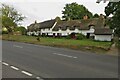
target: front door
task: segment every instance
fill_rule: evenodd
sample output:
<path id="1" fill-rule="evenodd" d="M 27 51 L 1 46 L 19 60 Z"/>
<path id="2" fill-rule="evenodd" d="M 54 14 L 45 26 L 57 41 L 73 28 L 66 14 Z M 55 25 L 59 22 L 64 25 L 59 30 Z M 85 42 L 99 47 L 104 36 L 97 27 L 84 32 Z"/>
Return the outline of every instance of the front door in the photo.
<path id="1" fill-rule="evenodd" d="M 87 36 L 86 36 L 88 40 L 90 37 L 90 33 L 87 33 Z"/>

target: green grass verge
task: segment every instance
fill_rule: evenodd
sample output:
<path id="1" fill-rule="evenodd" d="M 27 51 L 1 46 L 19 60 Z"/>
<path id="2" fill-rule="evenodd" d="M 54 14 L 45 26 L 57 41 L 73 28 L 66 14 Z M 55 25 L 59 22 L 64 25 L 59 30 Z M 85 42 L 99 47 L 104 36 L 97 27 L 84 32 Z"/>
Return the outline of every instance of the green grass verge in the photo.
<path id="1" fill-rule="evenodd" d="M 10 35 L 9 39 L 7 35 L 3 35 L 2 38 L 3 40 L 7 40 L 14 41 L 23 42 L 35 44 L 41 45 L 54 46 L 58 47 L 69 48 L 79 50 L 91 51 L 94 52 L 92 51 L 100 53 L 98 52 L 104 52 L 108 50 L 111 45 L 111 42 L 100 42 L 87 39 L 81 40 L 66 39 L 62 38 L 63 39 L 57 38 L 43 37 L 41 37 L 40 41 L 37 41 L 36 37 L 37 39 L 37 37 L 32 36 L 18 35 Z"/>

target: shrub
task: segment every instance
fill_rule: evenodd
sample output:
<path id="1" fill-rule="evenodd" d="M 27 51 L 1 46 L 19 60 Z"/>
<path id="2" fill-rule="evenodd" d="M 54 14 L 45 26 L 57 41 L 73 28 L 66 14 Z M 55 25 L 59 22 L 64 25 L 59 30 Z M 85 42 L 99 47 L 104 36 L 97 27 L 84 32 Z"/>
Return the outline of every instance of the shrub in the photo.
<path id="1" fill-rule="evenodd" d="M 31 35 L 31 36 L 35 36 L 33 32 Z"/>
<path id="2" fill-rule="evenodd" d="M 71 39 L 71 35 L 69 35 L 65 38 L 67 39 Z"/>
<path id="3" fill-rule="evenodd" d="M 117 43 L 118 47 L 119 49 L 120 47 L 120 39 Z"/>
<path id="4" fill-rule="evenodd" d="M 80 33 L 81 34 L 76 34 L 77 40 L 81 40 L 86 38 L 86 36 Z"/>
<path id="5" fill-rule="evenodd" d="M 8 34 L 8 32 L 6 31 L 2 31 L 2 34 Z"/>

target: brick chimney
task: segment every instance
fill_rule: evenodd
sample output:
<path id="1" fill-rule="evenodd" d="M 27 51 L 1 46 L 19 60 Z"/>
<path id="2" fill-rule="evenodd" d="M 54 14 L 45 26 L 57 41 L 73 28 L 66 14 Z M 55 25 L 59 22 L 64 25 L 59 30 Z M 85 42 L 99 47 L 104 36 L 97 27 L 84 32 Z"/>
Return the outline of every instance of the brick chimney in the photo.
<path id="1" fill-rule="evenodd" d="M 87 20 L 88 18 L 88 16 L 86 15 L 82 17 L 84 18 L 82 19 Z"/>

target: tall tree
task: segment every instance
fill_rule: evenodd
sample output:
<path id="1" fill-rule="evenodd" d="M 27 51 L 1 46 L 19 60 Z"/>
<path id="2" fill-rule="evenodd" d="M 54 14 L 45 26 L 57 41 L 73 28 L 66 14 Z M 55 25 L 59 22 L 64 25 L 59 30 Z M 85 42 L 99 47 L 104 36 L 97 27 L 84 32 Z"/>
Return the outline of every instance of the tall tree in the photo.
<path id="1" fill-rule="evenodd" d="M 66 4 L 66 6 L 65 6 L 63 11 L 62 12 L 63 16 L 61 17 L 65 20 L 73 19 L 72 20 L 78 19 L 82 19 L 84 17 L 82 16 L 88 15 L 88 17 L 92 17 L 92 14 L 85 6 L 77 4 L 78 3 L 74 2 L 70 4 Z"/>
<path id="2" fill-rule="evenodd" d="M 27 30 L 26 29 L 25 27 L 21 26 L 17 27 L 13 30 L 15 31 L 19 31 L 23 34 L 21 35 L 25 35 Z"/>
<path id="3" fill-rule="evenodd" d="M 106 16 L 108 16 L 112 14 L 113 15 L 111 19 L 109 20 L 109 24 L 112 29 L 115 29 L 115 34 L 120 37 L 120 1 L 118 2 L 109 2 L 107 6 L 106 5 L 105 10 Z"/>
<path id="4" fill-rule="evenodd" d="M 19 23 L 20 22 L 24 20 L 22 19 L 26 18 L 21 15 L 23 14 L 21 14 L 14 8 L 8 5 L 2 4 L 2 8 L 1 6 L 0 11 L 2 13 L 1 17 L 2 15 L 2 26 L 6 28 L 7 28 L 8 32 L 9 33 L 13 32 L 13 30 Z"/>
<path id="5" fill-rule="evenodd" d="M 99 15 L 97 13 L 93 15 L 93 18 L 99 18 Z"/>

